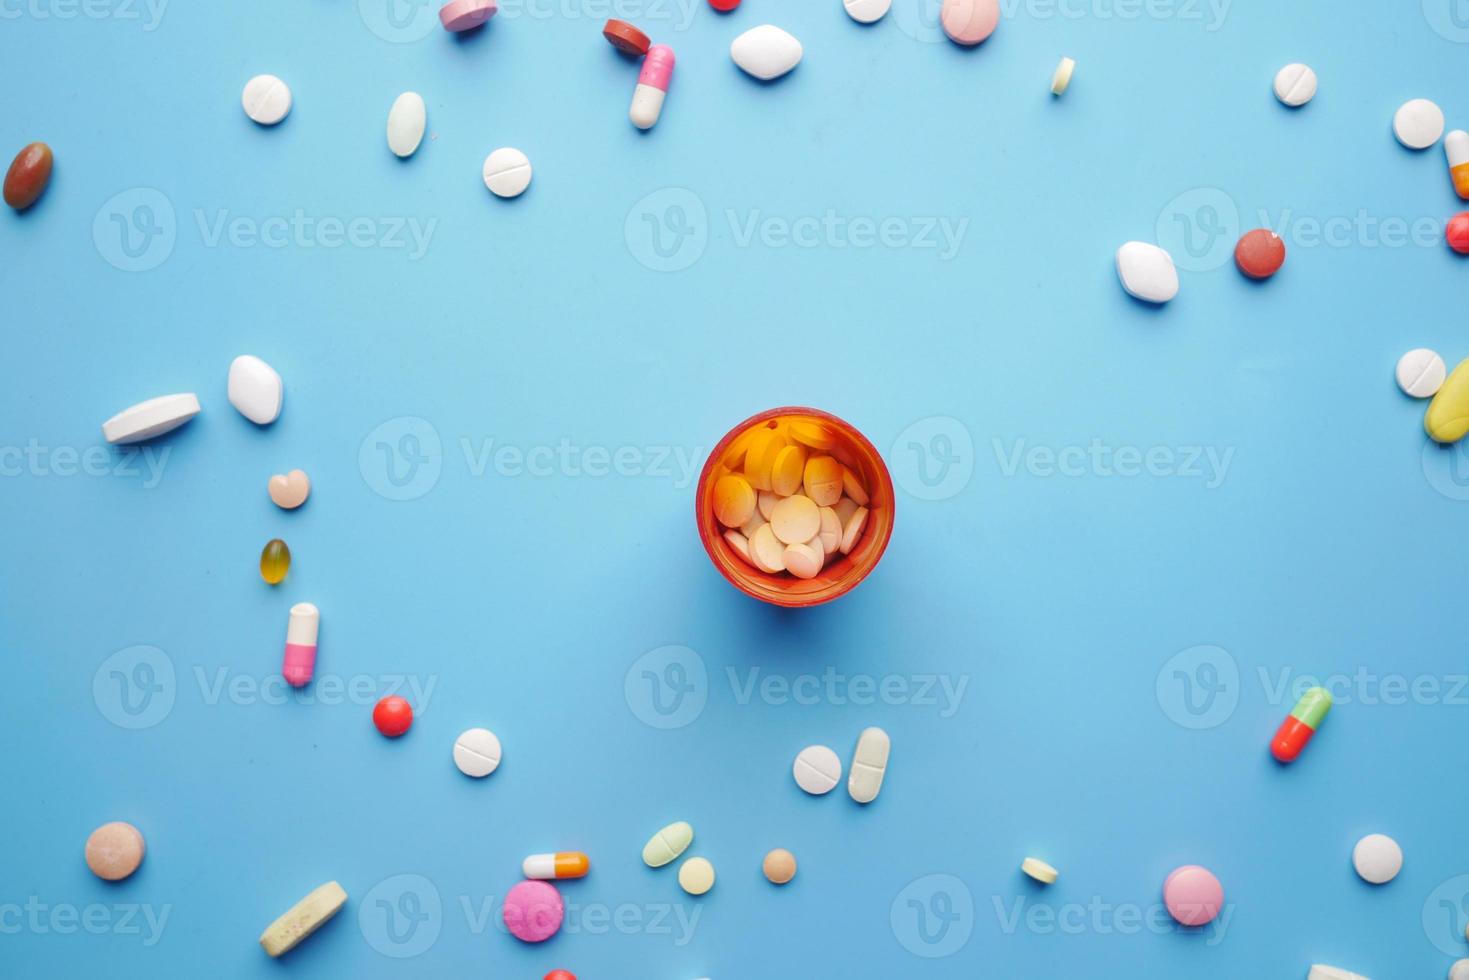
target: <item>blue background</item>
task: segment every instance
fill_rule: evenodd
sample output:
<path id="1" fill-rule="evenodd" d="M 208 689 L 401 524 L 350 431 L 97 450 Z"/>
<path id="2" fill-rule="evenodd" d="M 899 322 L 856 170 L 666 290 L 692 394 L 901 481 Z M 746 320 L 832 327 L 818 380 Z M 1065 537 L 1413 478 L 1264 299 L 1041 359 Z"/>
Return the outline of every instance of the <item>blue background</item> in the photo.
<path id="1" fill-rule="evenodd" d="M 1392 140 L 1390 116 L 1406 98 L 1430 97 L 1466 126 L 1465 43 L 1447 0 L 1379 5 L 1368 18 L 1331 3 L 1131 6 L 1109 0 L 1016 6 L 979 50 L 947 44 L 913 0 L 864 29 L 837 4 L 752 1 L 723 18 L 697 0 L 627 0 L 619 9 L 680 56 L 662 123 L 644 136 L 625 121 L 637 70 L 597 36 L 608 6 L 585 0 L 510 6 L 477 36 L 445 35 L 430 8 L 339 2 L 170 3 L 153 27 L 144 8 L 30 0 L 1 19 L 4 147 L 45 138 L 58 155 L 53 185 L 32 213 L 0 216 L 8 377 L 0 392 L 7 533 L 0 626 L 10 689 L 0 876 L 0 972 L 14 976 L 537 976 L 561 966 L 584 978 L 1020 976 L 1301 976 L 1317 961 L 1381 977 L 1442 976 L 1464 944 L 1463 605 L 1469 457 L 1425 446 L 1421 410 L 1392 384 L 1396 357 L 1417 345 L 1464 359 L 1465 263 L 1442 246 L 1441 222 L 1457 209 L 1440 147 L 1414 155 Z M 717 575 L 697 544 L 687 475 L 725 430 L 755 411 L 791 402 L 825 408 L 857 424 L 887 455 L 898 489 L 896 534 L 881 567 L 847 599 L 796 615 L 747 601 Z M 523 855 L 559 848 L 589 852 L 594 873 L 562 890 L 577 907 L 564 933 L 542 947 L 521 946 L 493 924 Z M 874 806 L 800 794 L 788 766 L 805 744 L 850 748 L 870 723 L 892 733 L 892 770 Z M 198 391 L 204 414 L 137 457 L 104 447 L 98 426 L 121 407 L 169 391 Z M 1221 876 L 1231 908 L 1224 932 L 1148 927 L 1168 871 L 1197 861 Z M 1122 241 L 1161 237 L 1183 267 L 1181 296 L 1160 310 L 1132 302 L 1116 284 L 1111 255 Z M 721 878 L 701 901 L 637 859 L 649 834 L 686 818 Z M 353 896 L 338 919 L 281 962 L 255 946 L 264 926 L 329 878 Z M 1334 675 L 1339 704 L 1298 764 L 1278 768 L 1265 749 L 1300 686 Z M 805 42 L 805 62 L 777 84 L 753 83 L 726 56 L 733 36 L 769 19 Z M 258 430 L 227 405 L 226 368 L 238 353 L 261 355 L 286 378 L 283 418 Z M 316 686 L 283 696 L 276 674 L 289 604 L 310 600 L 324 615 Z M 148 860 L 121 885 L 94 880 L 80 858 L 88 832 L 119 818 L 144 830 Z M 1285 220 L 1290 259 L 1275 281 L 1252 284 L 1228 264 L 1237 231 Z M 531 469 L 478 453 L 561 445 L 624 451 L 622 474 L 589 475 L 579 461 Z M 387 107 L 408 89 L 426 96 L 431 138 L 405 163 L 383 145 Z M 1173 453 L 1156 474 L 1120 475 L 1103 463 L 1053 471 L 1045 454 L 1092 445 Z M 288 80 L 297 105 L 281 127 L 256 128 L 238 107 L 243 82 L 263 71 Z M 1351 845 L 1369 831 L 1394 835 L 1408 856 L 1400 879 L 1373 889 L 1351 871 Z M 483 783 L 460 777 L 449 760 L 455 734 L 481 724 L 500 734 L 506 762 Z M 521 200 L 497 201 L 480 183 L 480 162 L 502 144 L 528 153 L 536 180 Z M 781 224 L 895 218 L 893 246 L 852 247 L 842 230 L 786 242 Z M 245 233 L 299 213 L 305 221 L 366 219 L 358 246 L 303 231 L 265 245 Z M 420 717 L 401 741 L 377 736 L 369 707 L 406 676 Z M 1271 98 L 1273 72 L 1298 59 L 1320 72 L 1317 101 L 1294 113 Z M 312 501 L 286 514 L 265 497 L 267 475 L 296 467 L 312 474 Z M 760 878 L 760 856 L 777 845 L 797 853 L 801 874 L 782 891 Z M 256 556 L 277 535 L 296 555 L 284 585 L 263 585 Z M 930 218 L 967 223 L 956 255 L 923 245 Z M 1058 865 L 1061 882 L 1041 891 L 1016 871 L 1028 853 Z M 1046 87 L 1061 54 L 1080 62 L 1072 90 L 1056 101 Z M 1429 221 L 1417 245 L 1369 229 Z M 431 232 L 420 256 L 394 228 L 410 220 Z M 930 677 L 964 689 L 957 706 L 921 689 Z M 1220 480 L 1187 447 L 1230 455 Z"/>

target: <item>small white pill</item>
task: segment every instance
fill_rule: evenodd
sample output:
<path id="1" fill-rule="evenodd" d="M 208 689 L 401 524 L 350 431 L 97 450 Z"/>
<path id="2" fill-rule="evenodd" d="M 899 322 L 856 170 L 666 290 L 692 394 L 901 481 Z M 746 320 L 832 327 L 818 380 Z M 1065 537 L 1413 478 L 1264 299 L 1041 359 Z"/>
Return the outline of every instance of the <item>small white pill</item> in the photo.
<path id="1" fill-rule="evenodd" d="M 843 525 L 835 509 L 828 507 L 820 508 L 820 528 L 818 536 L 825 556 L 830 556 L 839 550 L 842 539 Z"/>
<path id="2" fill-rule="evenodd" d="M 751 559 L 754 565 L 762 571 L 772 574 L 784 571 L 784 557 L 785 545 L 776 537 L 770 524 L 764 524 L 748 539 Z"/>
<path id="3" fill-rule="evenodd" d="M 881 728 L 871 727 L 864 730 L 859 737 L 849 774 L 848 783 L 849 795 L 858 803 L 869 803 L 879 796 L 890 754 L 890 738 Z"/>
<path id="4" fill-rule="evenodd" d="M 531 164 L 524 153 L 515 148 L 505 147 L 494 150 L 486 159 L 483 169 L 484 182 L 491 192 L 502 198 L 514 198 L 523 193 L 531 183 L 532 175 Z"/>
<path id="5" fill-rule="evenodd" d="M 860 539 L 869 513 L 867 508 L 858 507 L 851 517 L 844 526 L 841 543 L 839 549 L 843 555 L 848 555 L 853 550 Z"/>
<path id="6" fill-rule="evenodd" d="M 397 97 L 390 109 L 386 128 L 387 141 L 391 152 L 400 158 L 411 157 L 419 147 L 426 128 L 426 107 L 423 98 L 416 92 L 404 92 Z"/>
<path id="7" fill-rule="evenodd" d="M 831 748 L 823 745 L 814 745 L 801 750 L 796 757 L 793 767 L 793 776 L 800 789 L 811 795 L 824 795 L 836 787 L 841 780 L 842 766 L 838 756 Z"/>
<path id="8" fill-rule="evenodd" d="M 799 579 L 811 579 L 820 573 L 824 563 L 824 552 L 820 541 L 817 537 L 813 542 L 788 544 L 783 554 L 783 562 L 786 570 Z"/>
<path id="9" fill-rule="evenodd" d="M 1311 965 L 1307 980 L 1369 980 L 1365 977 L 1336 967 L 1319 965 Z"/>
<path id="10" fill-rule="evenodd" d="M 865 24 L 875 23 L 887 14 L 892 4 L 892 0 L 843 0 L 846 11 L 853 20 Z"/>
<path id="11" fill-rule="evenodd" d="M 855 503 L 861 506 L 869 506 L 869 497 L 856 474 L 850 467 L 843 466 L 842 474 L 843 490 L 846 496 L 850 497 Z"/>
<path id="12" fill-rule="evenodd" d="M 785 544 L 803 543 L 818 535 L 820 528 L 820 517 L 818 505 L 805 495 L 796 495 L 779 500 L 772 509 L 771 526 L 775 537 Z"/>
<path id="13" fill-rule="evenodd" d="M 1353 864 L 1360 877 L 1371 884 L 1385 884 L 1397 876 L 1403 865 L 1403 853 L 1396 841 L 1382 834 L 1372 834 L 1361 839 L 1356 845 L 1353 852 Z"/>
<path id="14" fill-rule="evenodd" d="M 1053 884 L 1058 878 L 1058 871 L 1045 861 L 1032 857 L 1026 857 L 1023 862 L 1021 868 L 1022 872 L 1033 879 L 1043 884 Z"/>
<path id="15" fill-rule="evenodd" d="M 729 530 L 724 533 L 724 538 L 734 551 L 748 563 L 754 567 L 755 563 L 751 554 L 748 539 L 738 531 Z"/>
<path id="16" fill-rule="evenodd" d="M 242 95 L 242 106 L 247 116 L 256 123 L 267 126 L 276 124 L 283 120 L 292 108 L 292 95 L 288 86 L 275 75 L 263 74 L 252 78 L 246 83 Z"/>
<path id="17" fill-rule="evenodd" d="M 1299 63 L 1291 63 L 1280 69 L 1274 80 L 1274 91 L 1278 100 L 1289 107 L 1299 107 L 1312 100 L 1317 92 L 1317 75 L 1309 66 Z"/>
<path id="18" fill-rule="evenodd" d="M 1396 380 L 1403 392 L 1415 398 L 1429 398 L 1435 395 L 1444 382 L 1447 373 L 1445 362 L 1435 351 L 1420 348 L 1409 351 L 1398 361 L 1396 369 Z"/>
<path id="19" fill-rule="evenodd" d="M 103 423 L 102 430 L 107 442 L 115 444 L 126 444 L 138 442 L 166 433 L 188 422 L 202 410 L 194 393 L 181 393 L 157 397 L 126 408 Z"/>
<path id="20" fill-rule="evenodd" d="M 1152 303 L 1166 303 L 1177 295 L 1179 288 L 1177 272 L 1170 254 L 1159 246 L 1137 241 L 1129 241 L 1119 248 L 1116 254 L 1116 265 L 1119 278 L 1125 291 L 1139 300 Z"/>
<path id="21" fill-rule="evenodd" d="M 1064 94 L 1070 83 L 1077 63 L 1071 58 L 1063 57 L 1055 70 L 1052 77 L 1050 90 L 1053 95 L 1058 96 Z"/>
<path id="22" fill-rule="evenodd" d="M 1469 958 L 1465 958 L 1457 961 L 1451 965 L 1447 980 L 1469 980 Z"/>
<path id="23" fill-rule="evenodd" d="M 756 78 L 767 81 L 783 76 L 795 68 L 803 57 L 803 48 L 798 39 L 775 25 L 766 24 L 750 29 L 734 39 L 730 49 L 731 57 L 739 68 Z"/>
<path id="24" fill-rule="evenodd" d="M 229 368 L 227 386 L 228 401 L 245 417 L 258 425 L 267 425 L 279 418 L 283 397 L 283 385 L 279 374 L 268 364 L 261 359 L 252 355 L 241 355 L 234 359 Z"/>
<path id="25" fill-rule="evenodd" d="M 476 778 L 482 778 L 494 772 L 500 763 L 502 755 L 501 743 L 495 734 L 485 728 L 473 728 L 463 732 L 456 740 L 453 751 L 454 762 L 463 774 Z"/>
<path id="26" fill-rule="evenodd" d="M 1394 115 L 1393 128 L 1397 139 L 1408 149 L 1421 150 L 1431 147 L 1442 137 L 1445 126 L 1445 118 L 1441 109 L 1432 101 L 1420 98 L 1411 100 L 1403 104 Z"/>

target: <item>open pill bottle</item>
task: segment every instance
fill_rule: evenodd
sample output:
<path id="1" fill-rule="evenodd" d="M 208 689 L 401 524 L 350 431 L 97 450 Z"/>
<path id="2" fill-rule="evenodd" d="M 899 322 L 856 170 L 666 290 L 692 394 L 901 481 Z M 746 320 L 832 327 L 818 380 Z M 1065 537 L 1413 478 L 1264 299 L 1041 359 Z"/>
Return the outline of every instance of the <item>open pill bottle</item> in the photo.
<path id="1" fill-rule="evenodd" d="M 874 569 L 887 547 L 894 525 L 894 489 L 888 469 L 877 450 L 854 426 L 828 413 L 808 407 L 781 407 L 760 413 L 733 427 L 713 449 L 696 484 L 695 517 L 701 541 L 715 567 L 732 585 L 754 598 L 782 607 L 799 608 L 827 603 L 849 592 Z M 742 472 L 747 448 L 770 431 L 781 433 L 793 444 L 819 443 L 809 452 L 833 456 L 856 476 L 868 499 L 866 523 L 851 553 L 831 555 L 816 576 L 805 580 L 786 573 L 764 573 L 741 556 L 725 538 L 726 529 L 714 515 L 714 487 L 721 477 Z"/>

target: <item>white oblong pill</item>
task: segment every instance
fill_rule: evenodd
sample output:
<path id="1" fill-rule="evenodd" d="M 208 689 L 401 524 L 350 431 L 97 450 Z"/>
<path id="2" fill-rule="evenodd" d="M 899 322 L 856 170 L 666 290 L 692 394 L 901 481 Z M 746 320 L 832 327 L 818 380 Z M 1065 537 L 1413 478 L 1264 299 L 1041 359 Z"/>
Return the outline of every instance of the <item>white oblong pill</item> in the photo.
<path id="1" fill-rule="evenodd" d="M 788 544 L 783 553 L 783 563 L 786 570 L 797 578 L 810 580 L 819 574 L 824 563 L 824 553 L 818 536 L 813 542 Z"/>
<path id="2" fill-rule="evenodd" d="M 843 526 L 836 510 L 829 507 L 820 508 L 821 525 L 818 537 L 821 544 L 824 556 L 828 557 L 834 554 L 839 550 L 842 539 Z"/>
<path id="3" fill-rule="evenodd" d="M 1434 351 L 1420 348 L 1409 351 L 1401 357 L 1396 366 L 1396 380 L 1402 391 L 1414 398 L 1429 398 L 1435 395 L 1444 382 L 1447 374 L 1446 366 L 1441 356 Z"/>
<path id="4" fill-rule="evenodd" d="M 763 490 L 758 492 L 757 501 L 758 512 L 765 522 L 769 521 L 775 505 L 781 499 L 777 494 L 770 490 Z"/>
<path id="5" fill-rule="evenodd" d="M 494 150 L 486 159 L 483 169 L 483 178 L 486 185 L 496 196 L 503 198 L 513 198 L 523 194 L 531 182 L 532 174 L 531 164 L 524 153 L 515 148 L 505 147 Z"/>
<path id="6" fill-rule="evenodd" d="M 1116 254 L 1116 265 L 1119 278 L 1125 291 L 1139 300 L 1157 304 L 1166 303 L 1178 295 L 1179 283 L 1176 269 L 1170 254 L 1159 246 L 1137 241 L 1129 241 L 1119 248 Z"/>
<path id="7" fill-rule="evenodd" d="M 803 57 L 803 48 L 799 40 L 789 33 L 774 25 L 766 24 L 751 29 L 734 38 L 730 50 L 731 56 L 738 67 L 754 77 L 766 81 L 781 77 L 795 68 Z"/>
<path id="8" fill-rule="evenodd" d="M 157 397 L 126 408 L 103 423 L 102 430 L 107 442 L 114 444 L 129 444 L 149 439 L 173 430 L 189 421 L 201 411 L 197 396 L 191 392 Z"/>
<path id="9" fill-rule="evenodd" d="M 1280 69 L 1274 78 L 1274 91 L 1278 100 L 1287 106 L 1294 107 L 1302 106 L 1313 99 L 1317 91 L 1317 75 L 1309 66 L 1299 63 L 1291 63 Z"/>
<path id="10" fill-rule="evenodd" d="M 288 615 L 288 628 L 286 642 L 291 645 L 314 647 L 318 644 L 320 620 L 319 609 L 313 603 L 303 602 L 292 605 Z"/>
<path id="11" fill-rule="evenodd" d="M 754 567 L 755 563 L 750 551 L 748 539 L 738 531 L 729 530 L 724 533 L 725 539 L 729 546 L 745 561 Z"/>
<path id="12" fill-rule="evenodd" d="M 1369 980 L 1365 977 L 1336 967 L 1316 964 L 1311 966 L 1308 976 L 1308 980 Z"/>
<path id="13" fill-rule="evenodd" d="M 843 555 L 848 555 L 853 550 L 860 539 L 869 513 L 868 508 L 858 507 L 851 517 L 844 526 L 841 543 L 839 549 Z"/>
<path id="14" fill-rule="evenodd" d="M 853 20 L 865 24 L 875 23 L 887 14 L 892 4 L 892 0 L 843 0 L 846 11 Z"/>
<path id="15" fill-rule="evenodd" d="M 1021 868 L 1022 872 L 1033 879 L 1043 884 L 1053 884 L 1058 878 L 1058 871 L 1048 863 L 1040 859 L 1032 857 L 1028 857 L 1023 860 Z"/>
<path id="16" fill-rule="evenodd" d="M 856 474 L 851 468 L 844 465 L 842 472 L 842 481 L 844 493 L 860 506 L 867 507 L 870 501 L 869 497 Z"/>
<path id="17" fill-rule="evenodd" d="M 1362 838 L 1356 845 L 1353 852 L 1353 864 L 1360 877 L 1371 884 L 1384 884 L 1394 879 L 1402 869 L 1403 853 L 1397 842 L 1386 835 L 1373 834 Z"/>
<path id="18" fill-rule="evenodd" d="M 861 732 L 849 772 L 848 785 L 849 795 L 858 803 L 868 803 L 876 799 L 881 789 L 890 753 L 890 738 L 883 729 L 870 727 Z"/>
<path id="19" fill-rule="evenodd" d="M 498 768 L 502 757 L 501 743 L 495 733 L 483 728 L 472 728 L 461 733 L 455 743 L 453 750 L 453 756 L 456 767 L 464 774 L 476 778 L 482 778 L 491 774 Z"/>
<path id="20" fill-rule="evenodd" d="M 229 401 L 245 418 L 259 425 L 272 424 L 280 415 L 283 397 L 283 385 L 280 375 L 268 364 L 261 359 L 252 355 L 240 355 L 232 361 L 228 372 L 227 391 Z"/>
<path id="21" fill-rule="evenodd" d="M 784 557 L 785 545 L 776 537 L 770 524 L 763 524 L 749 539 L 750 553 L 753 564 L 760 570 L 770 574 L 778 573 L 784 571 Z"/>
<path id="22" fill-rule="evenodd" d="M 1062 57 L 1053 74 L 1050 89 L 1051 93 L 1056 96 L 1062 95 L 1068 89 L 1077 63 L 1071 57 Z"/>
<path id="23" fill-rule="evenodd" d="M 283 120 L 292 108 L 292 95 L 288 86 L 278 77 L 268 74 L 261 74 L 250 79 L 243 88 L 242 105 L 247 116 L 256 123 L 267 126 L 274 125 Z"/>
<path id="24" fill-rule="evenodd" d="M 1410 149 L 1422 150 L 1433 146 L 1443 134 L 1445 126 L 1445 118 L 1441 109 L 1432 101 L 1420 98 L 1407 101 L 1396 111 L 1393 121 L 1394 133 L 1401 144 Z"/>
<path id="25" fill-rule="evenodd" d="M 776 538 L 784 544 L 804 543 L 817 535 L 820 529 L 820 514 L 818 505 L 808 497 L 798 494 L 778 501 L 772 509 L 770 525 Z"/>
<path id="26" fill-rule="evenodd" d="M 386 136 L 390 151 L 399 158 L 411 157 L 420 146 L 426 127 L 426 105 L 421 95 L 411 91 L 400 94 L 391 106 L 387 121 Z"/>
<path id="27" fill-rule="evenodd" d="M 803 791 L 812 795 L 823 795 L 829 792 L 840 783 L 842 772 L 842 765 L 835 751 L 825 745 L 813 745 L 805 748 L 798 753 L 793 765 L 793 775 L 796 782 Z"/>

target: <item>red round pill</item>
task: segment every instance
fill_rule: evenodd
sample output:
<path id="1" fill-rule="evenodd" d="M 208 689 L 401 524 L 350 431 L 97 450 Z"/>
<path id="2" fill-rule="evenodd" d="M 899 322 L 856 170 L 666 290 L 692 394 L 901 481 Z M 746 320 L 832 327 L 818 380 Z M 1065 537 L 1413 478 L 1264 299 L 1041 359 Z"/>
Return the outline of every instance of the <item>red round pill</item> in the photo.
<path id="1" fill-rule="evenodd" d="M 1456 215 L 1449 220 L 1446 226 L 1446 242 L 1456 253 L 1469 255 L 1469 210 Z"/>
<path id="2" fill-rule="evenodd" d="M 623 54 L 635 57 L 640 57 L 646 55 L 651 45 L 650 37 L 636 27 L 624 21 L 610 18 L 605 24 L 602 32 L 607 41 Z"/>
<path id="3" fill-rule="evenodd" d="M 413 721 L 413 711 L 407 700 L 399 696 L 389 696 L 381 699 L 374 708 L 373 715 L 374 724 L 382 735 L 389 737 L 398 737 L 408 731 Z"/>
<path id="4" fill-rule="evenodd" d="M 1264 279 L 1273 276 L 1283 265 L 1286 255 L 1285 245 L 1280 237 L 1267 229 L 1255 229 L 1242 236 L 1235 249 L 1235 260 L 1241 272 L 1252 279 Z"/>
<path id="5" fill-rule="evenodd" d="M 577 980 L 576 976 L 569 971 L 557 969 L 546 974 L 543 980 Z"/>
<path id="6" fill-rule="evenodd" d="M 733 10 L 739 6 L 741 0 L 709 0 L 710 6 L 715 10 L 721 12 L 728 12 Z"/>

